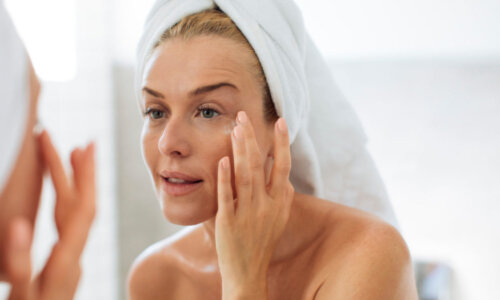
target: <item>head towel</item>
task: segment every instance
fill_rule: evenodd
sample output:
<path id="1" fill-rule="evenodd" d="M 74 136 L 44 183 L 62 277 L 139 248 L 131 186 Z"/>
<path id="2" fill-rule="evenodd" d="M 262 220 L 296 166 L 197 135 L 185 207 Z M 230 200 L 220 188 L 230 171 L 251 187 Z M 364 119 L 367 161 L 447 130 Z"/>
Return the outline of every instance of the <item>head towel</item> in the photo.
<path id="1" fill-rule="evenodd" d="M 289 0 L 157 0 L 149 15 L 137 50 L 136 93 L 140 97 L 146 63 L 154 46 L 164 31 L 177 23 L 184 17 L 217 6 L 232 19 L 245 36 L 255 51 L 262 65 L 278 114 L 286 119 L 289 129 L 292 157 L 292 169 L 290 179 L 297 191 L 364 210 L 376 215 L 393 225 L 397 225 L 394 214 L 383 184 L 374 165 L 365 147 L 366 139 L 359 121 L 351 107 L 336 87 L 327 64 L 305 29 L 300 11 L 293 1 Z"/>
<path id="2" fill-rule="evenodd" d="M 0 0 L 0 193 L 2 192 L 7 181 L 10 177 L 11 171 L 17 159 L 22 140 L 23 140 L 28 113 L 28 80 L 27 55 L 25 49 L 5 8 L 2 0 Z"/>

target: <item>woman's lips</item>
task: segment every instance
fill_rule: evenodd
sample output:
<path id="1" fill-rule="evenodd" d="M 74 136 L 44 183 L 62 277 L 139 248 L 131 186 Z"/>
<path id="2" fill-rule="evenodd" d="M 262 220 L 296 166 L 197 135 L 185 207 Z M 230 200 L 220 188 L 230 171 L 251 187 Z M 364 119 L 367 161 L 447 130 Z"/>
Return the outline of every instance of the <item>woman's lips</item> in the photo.
<path id="1" fill-rule="evenodd" d="M 161 187 L 164 192 L 171 196 L 176 197 L 186 195 L 194 191 L 201 186 L 201 185 L 203 181 L 202 180 L 190 182 L 181 183 L 177 183 L 169 182 L 167 178 L 163 177 L 161 179 Z"/>

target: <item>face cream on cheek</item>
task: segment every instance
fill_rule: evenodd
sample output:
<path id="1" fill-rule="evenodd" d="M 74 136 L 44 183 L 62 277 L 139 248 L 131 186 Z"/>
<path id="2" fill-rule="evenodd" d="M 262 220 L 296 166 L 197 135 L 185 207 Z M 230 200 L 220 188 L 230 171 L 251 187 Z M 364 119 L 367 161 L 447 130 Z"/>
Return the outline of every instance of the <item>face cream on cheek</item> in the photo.
<path id="1" fill-rule="evenodd" d="M 223 134 L 224 133 L 226 135 L 230 135 L 232 132 L 235 126 L 237 125 L 235 120 L 230 120 L 230 122 L 228 122 L 224 128 Z"/>

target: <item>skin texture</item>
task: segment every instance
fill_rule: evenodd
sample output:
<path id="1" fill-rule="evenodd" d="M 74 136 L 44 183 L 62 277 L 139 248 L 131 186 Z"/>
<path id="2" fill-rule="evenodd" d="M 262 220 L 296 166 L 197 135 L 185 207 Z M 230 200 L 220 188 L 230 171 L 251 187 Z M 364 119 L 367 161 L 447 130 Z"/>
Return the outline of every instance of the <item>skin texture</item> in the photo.
<path id="1" fill-rule="evenodd" d="M 186 40 L 175 39 L 167 41 L 156 49 L 151 58 L 144 79 L 144 91 L 141 106 L 146 113 L 142 137 L 142 148 L 164 215 L 174 223 L 193 226 L 148 248 L 138 258 L 130 271 L 128 288 L 130 299 L 400 299 L 417 299 L 409 252 L 401 236 L 393 227 L 366 213 L 311 196 L 295 193 L 288 179 L 290 168 L 290 152 L 285 122 L 280 118 L 276 123 L 264 121 L 263 102 L 258 83 L 249 70 L 250 54 L 247 49 L 231 40 L 214 36 L 201 36 Z M 198 188 L 186 195 L 174 196 L 162 188 L 164 170 L 181 172 L 202 181 Z M 229 82 L 237 89 L 225 87 L 194 96 L 190 91 L 220 82 Z M 208 104 L 220 114 L 198 114 L 197 108 Z M 234 118 L 237 124 L 230 135 L 224 134 L 223 125 Z M 270 171 L 267 157 L 274 157 L 274 162 Z"/>
<path id="2" fill-rule="evenodd" d="M 0 280 L 9 282 L 11 286 L 10 300 L 73 299 L 80 276 L 80 259 L 95 213 L 95 192 L 94 145 L 91 144 L 84 149 L 75 149 L 71 154 L 72 177 L 67 176 L 59 156 L 46 131 L 38 135 L 33 132 L 37 114 L 37 107 L 40 85 L 31 64 L 29 70 L 30 108 L 25 135 L 17 161 L 6 185 L 0 196 L 0 263 Z M 31 246 L 36 214 L 41 192 L 44 168 L 49 170 L 56 194 L 54 218 L 59 238 L 55 244 L 45 266 L 39 274 L 32 279 L 31 260 Z"/>

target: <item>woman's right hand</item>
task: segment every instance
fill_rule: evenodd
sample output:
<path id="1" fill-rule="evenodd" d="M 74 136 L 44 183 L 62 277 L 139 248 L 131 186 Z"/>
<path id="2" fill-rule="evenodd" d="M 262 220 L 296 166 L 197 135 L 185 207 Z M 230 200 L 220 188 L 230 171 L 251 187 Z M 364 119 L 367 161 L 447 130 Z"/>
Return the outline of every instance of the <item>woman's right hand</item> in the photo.
<path id="1" fill-rule="evenodd" d="M 72 176 L 68 179 L 60 158 L 46 130 L 39 137 L 40 150 L 45 164 L 49 169 L 56 194 L 56 201 L 54 217 L 59 239 L 54 246 L 45 266 L 35 279 L 31 281 L 31 266 L 30 253 L 32 238 L 31 226 L 28 221 L 21 218 L 14 220 L 10 227 L 9 246 L 7 252 L 9 265 L 7 267 L 12 287 L 9 300 L 48 300 L 56 299 L 60 300 L 73 299 L 80 277 L 80 259 L 95 215 L 96 207 L 95 167 L 94 158 L 95 148 L 93 142 L 84 149 L 75 149 L 71 154 Z"/>

